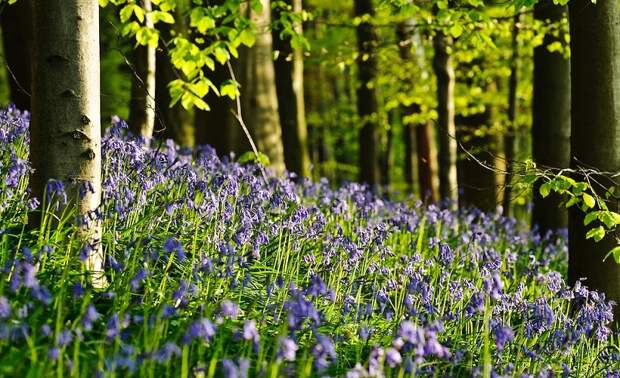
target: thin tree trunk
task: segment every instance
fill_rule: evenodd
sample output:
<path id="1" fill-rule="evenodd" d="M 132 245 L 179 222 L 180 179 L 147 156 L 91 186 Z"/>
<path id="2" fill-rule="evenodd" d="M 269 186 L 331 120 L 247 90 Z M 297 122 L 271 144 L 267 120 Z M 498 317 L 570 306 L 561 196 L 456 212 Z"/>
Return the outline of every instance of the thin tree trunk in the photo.
<path id="1" fill-rule="evenodd" d="M 286 167 L 291 171 L 308 178 L 310 174 L 310 162 L 307 139 L 307 131 L 304 100 L 303 61 L 303 51 L 292 49 L 290 38 L 282 39 L 279 30 L 273 30 L 273 38 L 274 50 L 279 52 L 278 56 L 274 63 L 279 115 L 282 127 L 283 144 Z M 295 12 L 302 12 L 302 0 L 286 0 L 285 2 Z M 296 24 L 295 28 L 296 32 L 302 34 L 302 24 Z M 279 10 L 274 16 L 279 18 Z"/>
<path id="2" fill-rule="evenodd" d="M 33 37 L 32 30 L 32 8 L 31 1 L 25 1 L 23 0 L 11 5 L 4 5 L 0 19 L 1 24 L 5 58 L 7 66 L 10 94 L 10 100 L 15 104 L 18 109 L 25 110 L 30 110 L 31 104 L 30 92 L 31 88 L 31 62 Z"/>
<path id="3" fill-rule="evenodd" d="M 606 172 L 620 172 L 620 13 L 617 0 L 599 0 L 595 5 L 587 0 L 572 0 L 570 4 L 571 69 L 572 97 L 571 120 L 571 141 L 572 169 L 582 166 L 593 167 Z M 620 232 L 609 234 L 599 242 L 584 238 L 588 227 L 583 225 L 584 213 L 576 208 L 569 211 L 569 280 L 571 284 L 582 278 L 586 279 L 584 283 L 590 288 L 604 292 L 607 299 L 620 303 L 620 265 L 610 257 L 603 262 L 603 258 L 617 243 Z M 611 211 L 620 212 L 620 186 L 609 179 L 596 178 L 605 185 L 615 188 L 614 196 L 608 200 L 607 205 Z M 615 319 L 620 315 L 620 307 L 614 306 Z"/>
<path id="4" fill-rule="evenodd" d="M 387 131 L 385 137 L 385 147 L 382 156 L 382 173 L 381 177 L 382 181 L 381 184 L 385 194 L 386 192 L 389 196 L 389 188 L 392 168 L 393 166 L 393 138 L 394 134 L 393 130 L 395 122 L 390 122 L 390 126 Z M 392 121 L 396 118 L 397 114 L 392 110 L 391 117 Z"/>
<path id="5" fill-rule="evenodd" d="M 438 31 L 433 40 L 434 52 L 433 65 L 437 81 L 437 104 L 439 143 L 439 190 L 441 199 L 453 201 L 452 206 L 456 203 L 458 191 L 457 172 L 456 166 L 457 152 L 456 131 L 454 119 L 454 94 L 455 76 L 451 58 L 448 52 L 448 48 L 451 43 L 451 39 L 442 32 Z"/>
<path id="6" fill-rule="evenodd" d="M 513 163 L 515 156 L 515 141 L 516 129 L 517 96 L 518 74 L 519 68 L 518 37 L 520 16 L 515 16 L 513 21 L 512 40 L 512 47 L 511 72 L 509 79 L 508 96 L 508 118 L 509 122 L 508 129 L 505 133 L 503 142 L 504 146 L 504 155 L 506 168 L 506 172 L 504 180 L 503 203 L 503 215 L 507 216 L 511 216 L 512 198 L 512 193 Z"/>
<path id="7" fill-rule="evenodd" d="M 31 136 L 31 157 L 34 170 L 31 182 L 32 193 L 38 198 L 43 198 L 47 181 L 52 178 L 61 180 L 66 188 L 70 206 L 75 206 L 78 214 L 86 218 L 101 205 L 101 151 L 99 59 L 99 36 L 98 3 L 91 0 L 36 0 L 34 4 L 34 36 Z M 84 243 L 90 242 L 96 245 L 88 257 L 87 266 L 92 275 L 94 286 L 105 285 L 101 244 L 101 220 L 92 220 L 80 228 L 81 237 Z M 90 183 L 93 191 L 87 191 L 84 196 L 77 195 L 85 183 Z"/>
<path id="8" fill-rule="evenodd" d="M 250 49 L 244 48 L 240 49 L 240 75 L 239 79 L 241 84 L 242 116 L 260 152 L 266 155 L 270 161 L 270 167 L 278 174 L 282 174 L 285 170 L 285 166 L 282 141 L 282 135 L 278 110 L 274 68 L 272 56 L 272 35 L 267 29 L 271 24 L 271 8 L 269 0 L 260 0 L 262 5 L 262 12 L 256 12 L 249 9 L 250 17 L 254 24 L 259 26 L 254 46 Z M 247 146 L 247 141 L 244 139 L 239 141 L 243 146 Z"/>
<path id="9" fill-rule="evenodd" d="M 156 70 L 156 51 L 155 47 L 145 46 L 137 46 L 133 52 L 133 62 L 132 83 L 130 103 L 129 125 L 130 129 L 134 135 L 140 135 L 146 138 L 150 138 L 153 136 L 155 117 Z M 151 16 L 152 7 L 151 0 L 141 0 L 142 6 L 145 12 L 145 26 L 153 29 L 153 24 Z"/>
<path id="10" fill-rule="evenodd" d="M 416 125 L 407 124 L 403 127 L 414 129 L 411 131 L 406 131 L 406 133 L 414 132 L 414 137 L 406 137 L 405 143 L 410 143 L 411 140 L 415 140 L 417 153 L 417 167 L 420 196 L 425 199 L 431 202 L 435 202 L 437 198 L 437 184 L 435 178 L 436 165 L 433 152 L 434 146 L 434 141 L 432 137 L 432 131 L 428 123 L 423 123 Z M 415 58 L 418 64 L 422 64 L 423 59 L 411 54 L 411 50 L 413 42 L 411 26 L 406 23 L 399 23 L 397 26 L 397 34 L 399 42 L 399 50 L 401 59 L 405 62 Z M 413 103 L 403 111 L 408 115 L 416 114 L 421 111 L 419 104 Z M 407 154 L 412 154 L 414 149 L 405 147 Z M 405 158 L 409 160 L 413 157 L 409 155 Z M 413 187 L 413 177 L 411 181 L 410 187 Z"/>
<path id="11" fill-rule="evenodd" d="M 179 102 L 170 108 L 171 98 L 168 87 L 168 84 L 179 77 L 183 73 L 175 71 L 164 43 L 160 43 L 160 45 L 156 52 L 155 93 L 155 118 L 154 133 L 157 137 L 167 139 L 172 139 L 181 146 L 194 146 L 194 126 L 192 112 L 185 109 Z M 177 8 L 175 16 L 175 24 L 172 25 L 160 22 L 155 25 L 159 32 L 161 41 L 169 41 L 173 36 L 173 30 L 178 33 L 182 33 L 187 31 L 187 22 L 181 11 Z"/>
<path id="12" fill-rule="evenodd" d="M 416 149 L 414 147 L 416 143 L 415 131 L 413 125 L 409 123 L 403 125 L 403 137 L 405 148 L 404 175 L 408 191 L 413 194 L 415 193 L 415 177 L 417 177 L 417 168 L 416 163 L 418 158 L 417 157 Z"/>
<path id="13" fill-rule="evenodd" d="M 542 45 L 536 48 L 534 52 L 534 72 L 532 109 L 533 113 L 532 136 L 532 149 L 533 159 L 538 165 L 556 168 L 565 168 L 569 166 L 570 161 L 570 124 L 571 94 L 570 63 L 568 59 L 556 52 L 549 52 L 547 47 L 556 40 L 553 36 L 547 34 Z M 534 186 L 532 223 L 538 226 L 541 233 L 567 226 L 567 210 L 560 204 L 561 198 L 553 194 L 543 199 L 539 194 L 540 182 Z M 556 22 L 561 20 L 566 16 L 567 6 L 555 6 L 551 0 L 545 0 L 535 5 L 535 19 Z"/>
<path id="14" fill-rule="evenodd" d="M 361 128 L 359 134 L 359 155 L 360 181 L 367 184 L 374 189 L 381 183 L 381 176 L 379 168 L 379 149 L 378 126 L 376 118 L 378 107 L 376 91 L 373 84 L 377 74 L 376 50 L 377 38 L 373 25 L 367 21 L 363 21 L 356 27 L 359 58 L 357 60 L 358 67 L 359 85 L 357 91 L 357 106 L 358 114 L 361 120 Z M 360 17 L 364 15 L 374 16 L 374 9 L 371 0 L 354 0 L 355 16 Z"/>

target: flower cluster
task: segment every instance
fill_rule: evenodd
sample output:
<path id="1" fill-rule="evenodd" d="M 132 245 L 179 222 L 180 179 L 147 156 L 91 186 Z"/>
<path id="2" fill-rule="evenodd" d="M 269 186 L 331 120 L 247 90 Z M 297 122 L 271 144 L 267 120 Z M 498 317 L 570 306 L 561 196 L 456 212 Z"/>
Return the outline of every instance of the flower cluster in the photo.
<path id="1" fill-rule="evenodd" d="M 28 192 L 28 115 L 11 108 L 0 112 L 0 354 L 2 376 L 47 375 L 224 376 L 228 377 L 328 375 L 354 377 L 475 375 L 490 369 L 492 376 L 590 376 L 619 374 L 618 336 L 611 328 L 613 307 L 601 294 L 587 289 L 587 281 L 568 288 L 558 272 L 566 270 L 566 238 L 563 234 L 540 236 L 516 220 L 474 210 L 451 211 L 436 205 L 425 206 L 416 200 L 389 201 L 369 192 L 364 186 L 352 183 L 334 189 L 328 181 L 263 176 L 258 166 L 240 164 L 231 156 L 219 157 L 211 147 L 183 149 L 168 141 L 147 141 L 129 136 L 125 122 L 115 118 L 103 141 L 103 205 L 91 216 L 103 225 L 103 236 L 95 243 L 83 243 L 73 215 L 63 207 L 65 192 L 61 181 L 49 182 L 49 198 L 33 200 Z M 94 287 L 86 269 L 87 257 L 100 248 L 105 256 L 106 289 Z M 28 212 L 40 210 L 40 201 L 57 205 L 42 213 L 44 228 L 29 231 L 24 225 Z"/>

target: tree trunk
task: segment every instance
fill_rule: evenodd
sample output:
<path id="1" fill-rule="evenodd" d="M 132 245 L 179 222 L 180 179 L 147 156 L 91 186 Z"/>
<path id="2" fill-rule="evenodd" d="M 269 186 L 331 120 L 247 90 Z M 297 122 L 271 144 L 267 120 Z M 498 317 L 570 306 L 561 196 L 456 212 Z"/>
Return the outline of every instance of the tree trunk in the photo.
<path id="1" fill-rule="evenodd" d="M 543 44 L 534 50 L 534 72 L 532 109 L 533 113 L 532 136 L 532 149 L 533 159 L 540 167 L 567 168 L 570 162 L 570 118 L 571 100 L 570 61 L 559 53 L 552 53 L 548 51 L 547 46 L 556 40 L 552 35 L 546 35 Z M 539 182 L 533 189 L 533 204 L 532 223 L 538 226 L 541 233 L 567 226 L 567 210 L 561 206 L 559 196 L 552 195 L 544 199 L 539 195 Z M 567 6 L 555 6 L 551 0 L 545 0 L 535 5 L 535 19 L 557 22 L 566 16 Z"/>
<path id="2" fill-rule="evenodd" d="M 282 141 L 282 135 L 278 110 L 278 105 L 275 84 L 275 76 L 272 55 L 272 34 L 267 30 L 271 23 L 271 8 L 269 0 L 260 0 L 262 5 L 262 12 L 254 12 L 248 8 L 252 22 L 260 27 L 257 31 L 256 41 L 253 47 L 240 49 L 240 70 L 239 80 L 241 84 L 242 117 L 246 124 L 259 151 L 267 156 L 270 161 L 270 167 L 278 174 L 282 174 L 285 170 L 285 166 Z M 244 146 L 248 145 L 243 135 L 244 139 L 240 141 Z"/>
<path id="3" fill-rule="evenodd" d="M 31 62 L 33 37 L 32 28 L 32 8 L 31 1 L 26 1 L 22 0 L 12 5 L 4 5 L 0 19 L 1 24 L 5 58 L 7 66 L 10 94 L 10 100 L 15 104 L 18 109 L 25 110 L 30 110 L 31 104 L 30 92 L 31 90 Z"/>
<path id="4" fill-rule="evenodd" d="M 285 163 L 287 168 L 301 176 L 310 177 L 310 159 L 308 150 L 306 121 L 304 101 L 303 66 L 303 51 L 292 49 L 290 38 L 282 39 L 279 30 L 272 30 L 274 50 L 279 52 L 278 56 L 274 63 L 279 115 L 281 123 Z M 302 0 L 286 0 L 285 2 L 295 12 L 302 12 Z M 296 32 L 302 34 L 302 25 L 295 25 Z M 279 18 L 279 9 L 273 17 Z"/>
<path id="5" fill-rule="evenodd" d="M 34 4 L 34 36 L 31 136 L 31 158 L 34 171 L 31 182 L 32 193 L 38 198 L 44 198 L 45 187 L 49 179 L 59 179 L 64 183 L 70 206 L 75 206 L 79 215 L 85 217 L 100 206 L 101 196 L 101 158 L 99 41 L 98 2 L 90 0 L 36 0 Z M 104 285 L 100 219 L 80 227 L 80 235 L 84 243 L 90 242 L 97 244 L 88 257 L 87 266 L 92 275 L 94 286 Z M 86 183 L 92 184 L 92 190 L 81 196 L 77 194 Z"/>
<path id="6" fill-rule="evenodd" d="M 392 168 L 393 166 L 393 140 L 394 134 L 393 130 L 395 122 L 391 122 L 389 127 L 385 135 L 385 146 L 382 154 L 381 161 L 382 174 L 381 177 L 382 180 L 381 183 L 384 194 L 385 192 L 389 197 L 389 188 Z M 398 114 L 393 114 L 396 112 L 392 111 L 391 117 L 392 121 L 395 119 Z"/>
<path id="7" fill-rule="evenodd" d="M 434 52 L 433 65 L 437 81 L 437 104 L 439 143 L 439 189 L 441 200 L 449 200 L 456 204 L 458 189 L 456 162 L 457 152 L 456 131 L 454 119 L 454 94 L 455 76 L 451 58 L 448 52 L 448 48 L 451 42 L 449 38 L 439 30 L 433 39 Z"/>
<path id="8" fill-rule="evenodd" d="M 416 143 L 417 157 L 417 168 L 419 183 L 419 193 L 421 197 L 431 202 L 435 202 L 437 187 L 435 176 L 436 166 L 433 154 L 434 141 L 432 137 L 432 131 L 428 123 L 423 123 L 416 125 L 409 124 L 403 125 L 405 129 L 414 129 L 405 131 L 406 135 L 405 139 L 407 156 L 406 161 L 412 160 L 413 148 L 406 145 L 414 139 Z M 422 64 L 421 60 L 411 54 L 413 39 L 411 33 L 411 27 L 406 23 L 399 23 L 397 27 L 397 33 L 399 44 L 399 50 L 401 59 L 406 62 L 412 59 L 416 59 L 418 64 Z M 408 115 L 419 113 L 421 110 L 419 104 L 413 103 L 403 111 Z M 406 179 L 411 170 L 406 165 Z M 410 187 L 413 187 L 413 178 L 411 178 Z M 415 135 L 413 137 L 409 136 L 412 131 Z"/>
<path id="9" fill-rule="evenodd" d="M 156 72 L 156 48 L 148 46 L 137 46 L 133 52 L 132 83 L 130 103 L 129 125 L 130 129 L 134 135 L 140 135 L 146 138 L 151 138 L 153 134 L 155 118 Z M 151 16 L 152 7 L 151 0 L 141 0 L 143 8 L 145 12 L 145 26 L 153 29 L 153 24 Z"/>
<path id="10" fill-rule="evenodd" d="M 582 166 L 593 167 L 606 172 L 620 172 L 620 13 L 617 0 L 601 0 L 594 4 L 587 0 L 572 0 L 570 4 L 571 69 L 572 97 L 571 120 L 571 141 L 572 169 Z M 581 278 L 586 278 L 585 284 L 590 288 L 604 292 L 607 299 L 620 303 L 620 266 L 611 257 L 602 261 L 608 251 L 617 245 L 618 231 L 608 235 L 598 243 L 585 238 L 586 230 L 590 228 L 583 225 L 584 213 L 576 208 L 569 212 L 569 282 L 574 283 Z M 615 193 L 607 203 L 610 211 L 620 212 L 620 203 L 618 195 L 620 188 L 617 183 L 612 184 L 609 178 L 597 177 L 605 185 L 615 187 Z M 615 319 L 620 315 L 620 307 L 614 306 Z"/>
<path id="11" fill-rule="evenodd" d="M 509 79 L 508 94 L 508 128 L 505 133 L 503 141 L 504 147 L 504 153 L 506 172 L 504 179 L 503 204 L 503 216 L 511 216 L 512 198 L 513 163 L 515 156 L 515 137 L 517 129 L 516 121 L 517 109 L 517 92 L 519 64 L 518 38 L 520 15 L 514 17 L 512 35 L 512 48 L 511 71 Z"/>
<path id="12" fill-rule="evenodd" d="M 154 134 L 158 137 L 166 139 L 172 139 L 181 146 L 194 146 L 194 126 L 191 112 L 185 109 L 179 102 L 170 108 L 171 98 L 168 87 L 169 83 L 177 78 L 183 73 L 177 73 L 170 60 L 166 47 L 162 43 L 156 52 L 155 91 L 155 117 Z M 186 31 L 186 20 L 178 9 L 175 15 L 175 24 L 171 25 L 161 22 L 157 23 L 156 26 L 160 34 L 160 40 L 169 41 L 172 37 L 172 28 L 178 32 L 182 32 Z"/>
<path id="13" fill-rule="evenodd" d="M 381 182 L 379 166 L 379 145 L 377 115 L 378 108 L 376 92 L 374 86 L 377 73 L 376 51 L 377 37 L 373 25 L 367 21 L 359 23 L 356 29 L 359 56 L 357 60 L 358 67 L 359 85 L 357 92 L 357 109 L 361 122 L 361 128 L 359 134 L 359 154 L 360 182 L 368 184 L 374 190 Z M 364 15 L 374 16 L 374 9 L 372 5 L 372 0 L 354 0 L 355 16 L 360 17 Z"/>
<path id="14" fill-rule="evenodd" d="M 476 130 L 489 127 L 492 111 L 487 107 L 486 112 L 458 117 L 457 138 L 467 152 L 461 153 L 458 162 L 459 206 L 463 208 L 474 207 L 486 212 L 495 211 L 497 203 L 496 192 L 497 183 L 494 169 L 495 158 L 492 151 L 495 138 L 487 132 L 481 135 L 477 135 Z M 490 167 L 489 169 L 482 165 Z"/>
<path id="15" fill-rule="evenodd" d="M 205 99 L 211 109 L 208 111 L 200 110 L 196 110 L 195 115 L 195 136 L 196 144 L 201 145 L 210 145 L 216 149 L 217 153 L 221 156 L 226 156 L 231 152 L 240 153 L 239 149 L 236 142 L 243 137 L 243 133 L 232 112 L 235 108 L 235 102 L 226 96 L 218 96 L 214 93 L 210 92 Z M 231 76 L 226 66 L 217 64 L 215 70 L 207 74 L 210 80 L 219 88 L 224 81 L 231 79 Z"/>

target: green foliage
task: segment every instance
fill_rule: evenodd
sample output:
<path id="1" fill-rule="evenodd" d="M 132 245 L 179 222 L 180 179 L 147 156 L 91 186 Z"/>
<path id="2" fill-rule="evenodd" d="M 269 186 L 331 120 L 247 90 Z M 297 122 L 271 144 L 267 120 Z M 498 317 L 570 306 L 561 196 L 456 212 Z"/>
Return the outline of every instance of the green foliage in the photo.
<path id="1" fill-rule="evenodd" d="M 562 172 L 550 176 L 543 172 L 539 172 L 535 171 L 535 166 L 530 166 L 530 173 L 525 176 L 527 183 L 532 184 L 539 179 L 544 181 L 539 188 L 540 195 L 544 198 L 548 197 L 552 192 L 562 196 L 566 199 L 564 203 L 567 208 L 575 206 L 584 212 L 584 225 L 592 227 L 587 232 L 585 237 L 598 242 L 607 236 L 612 234 L 620 225 L 620 214 L 609 210 L 605 200 L 613 195 L 613 187 L 606 190 L 603 198 L 592 188 L 587 175 L 585 181 L 577 181 Z M 617 262 L 620 263 L 620 245 L 611 250 L 606 256 L 612 255 Z"/>

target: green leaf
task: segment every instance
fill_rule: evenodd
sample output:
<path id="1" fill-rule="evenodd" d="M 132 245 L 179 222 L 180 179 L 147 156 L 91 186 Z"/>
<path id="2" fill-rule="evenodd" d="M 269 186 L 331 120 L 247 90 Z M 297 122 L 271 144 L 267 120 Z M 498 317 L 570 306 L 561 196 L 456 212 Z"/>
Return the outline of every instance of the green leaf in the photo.
<path id="1" fill-rule="evenodd" d="M 463 31 L 463 27 L 460 24 L 456 23 L 449 28 L 449 32 L 450 34 L 453 38 L 457 38 L 462 35 Z"/>
<path id="2" fill-rule="evenodd" d="M 587 193 L 583 193 L 582 196 L 584 203 L 588 208 L 592 208 L 594 207 L 596 203 L 595 198 Z"/>
<path id="3" fill-rule="evenodd" d="M 592 238 L 597 242 L 598 242 L 604 238 L 605 234 L 605 229 L 601 226 L 589 230 L 586 234 L 586 239 L 590 239 Z"/>
<path id="4" fill-rule="evenodd" d="M 215 48 L 214 53 L 216 60 L 221 64 L 225 64 L 228 60 L 229 59 L 229 55 L 228 51 L 223 48 L 219 47 Z"/>
<path id="5" fill-rule="evenodd" d="M 588 213 L 587 213 L 585 217 L 584 218 L 584 225 L 586 225 L 586 226 L 598 218 L 598 212 L 596 211 Z"/>
<path id="6" fill-rule="evenodd" d="M 100 7 L 104 8 L 108 5 L 109 1 L 110 0 L 99 0 L 99 3 Z M 11 1 L 8 2 L 11 3 Z"/>
<path id="7" fill-rule="evenodd" d="M 540 195 L 544 198 L 545 198 L 550 194 L 551 190 L 551 184 L 550 182 L 546 182 L 540 186 L 539 191 Z"/>
<path id="8" fill-rule="evenodd" d="M 608 255 L 612 254 L 616 263 L 620 264 L 620 245 L 615 247 L 608 253 Z"/>
<path id="9" fill-rule="evenodd" d="M 601 211 L 599 215 L 599 220 L 604 223 L 607 228 L 611 229 L 620 224 L 620 214 L 615 213 L 610 211 Z"/>
<path id="10" fill-rule="evenodd" d="M 239 38 L 238 36 L 240 42 L 248 47 L 252 47 L 255 43 L 256 37 L 254 33 L 251 29 L 245 29 L 239 34 Z"/>
<path id="11" fill-rule="evenodd" d="M 223 84 L 220 88 L 220 92 L 221 96 L 228 96 L 229 98 L 234 99 L 239 95 L 238 87 L 236 83 L 231 80 L 229 80 Z"/>
<path id="12" fill-rule="evenodd" d="M 160 21 L 164 23 L 170 24 L 174 24 L 175 22 L 174 18 L 170 13 L 161 11 L 153 11 L 152 14 L 152 19 L 154 24 L 155 24 Z"/>

